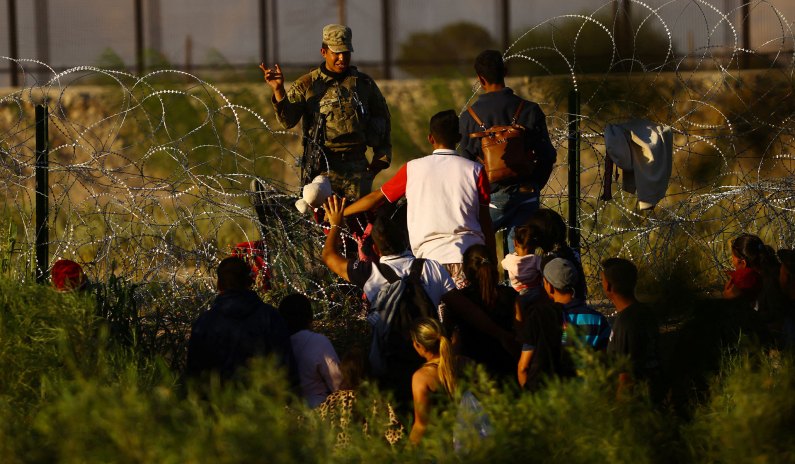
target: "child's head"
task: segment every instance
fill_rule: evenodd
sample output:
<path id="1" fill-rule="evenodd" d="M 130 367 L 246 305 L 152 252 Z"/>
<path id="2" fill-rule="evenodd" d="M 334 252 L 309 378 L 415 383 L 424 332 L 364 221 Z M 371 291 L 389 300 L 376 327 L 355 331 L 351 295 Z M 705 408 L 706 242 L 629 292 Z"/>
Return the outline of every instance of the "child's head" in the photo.
<path id="1" fill-rule="evenodd" d="M 751 234 L 742 234 L 731 242 L 732 263 L 735 270 L 739 270 L 747 267 L 753 269 L 758 272 L 763 272 L 766 267 L 771 267 L 776 265 L 778 261 L 772 248 L 764 244 L 759 237 Z"/>
<path id="2" fill-rule="evenodd" d="M 566 237 L 567 227 L 565 222 L 559 214 L 551 209 L 541 208 L 533 213 L 528 220 L 526 224 L 529 228 L 531 232 L 531 249 L 538 247 L 542 248 L 546 252 L 552 251 L 556 248 L 566 244 Z"/>
<path id="3" fill-rule="evenodd" d="M 533 238 L 533 229 L 528 225 L 522 225 L 514 228 L 514 245 L 515 251 L 518 256 L 524 256 L 533 252 L 534 252 L 536 247 Z"/>

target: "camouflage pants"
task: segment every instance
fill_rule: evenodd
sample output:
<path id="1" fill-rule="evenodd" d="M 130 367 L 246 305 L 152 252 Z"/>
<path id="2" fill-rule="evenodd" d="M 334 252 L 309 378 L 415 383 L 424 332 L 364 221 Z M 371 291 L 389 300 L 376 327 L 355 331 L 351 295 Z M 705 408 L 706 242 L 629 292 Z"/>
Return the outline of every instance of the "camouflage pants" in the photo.
<path id="1" fill-rule="evenodd" d="M 359 153 L 336 153 L 332 152 L 328 157 L 328 166 L 329 170 L 325 171 L 326 166 L 324 165 L 321 171 L 311 173 L 311 178 L 321 174 L 328 176 L 331 182 L 332 188 L 336 195 L 347 198 L 349 204 L 367 194 L 372 190 L 373 176 L 367 170 L 368 162 L 363 152 Z"/>

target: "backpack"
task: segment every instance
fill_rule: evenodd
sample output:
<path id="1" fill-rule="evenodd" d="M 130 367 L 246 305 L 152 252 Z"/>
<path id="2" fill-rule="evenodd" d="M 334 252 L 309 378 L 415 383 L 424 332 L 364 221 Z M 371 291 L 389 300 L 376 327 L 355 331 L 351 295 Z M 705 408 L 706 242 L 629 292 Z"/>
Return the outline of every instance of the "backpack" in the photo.
<path id="1" fill-rule="evenodd" d="M 469 138 L 481 138 L 481 144 L 483 163 L 490 183 L 501 182 L 508 182 L 520 180 L 528 180 L 535 168 L 538 160 L 534 150 L 525 150 L 525 138 L 527 129 L 516 122 L 525 104 L 525 100 L 521 100 L 512 118 L 510 125 L 496 125 L 487 129 L 475 112 L 472 107 L 468 107 L 468 111 L 476 123 L 482 127 L 483 131 L 469 134 Z"/>
<path id="2" fill-rule="evenodd" d="M 411 325 L 415 319 L 422 317 L 437 318 L 437 309 L 424 289 L 421 279 L 422 270 L 425 260 L 418 257 L 412 262 L 409 273 L 399 277 L 390 266 L 374 263 L 388 282 L 379 291 L 367 320 L 372 325 L 373 331 L 369 360 L 373 374 L 377 377 L 381 377 L 399 366 L 412 369 L 409 365 L 422 362 L 413 347 L 410 334 Z"/>

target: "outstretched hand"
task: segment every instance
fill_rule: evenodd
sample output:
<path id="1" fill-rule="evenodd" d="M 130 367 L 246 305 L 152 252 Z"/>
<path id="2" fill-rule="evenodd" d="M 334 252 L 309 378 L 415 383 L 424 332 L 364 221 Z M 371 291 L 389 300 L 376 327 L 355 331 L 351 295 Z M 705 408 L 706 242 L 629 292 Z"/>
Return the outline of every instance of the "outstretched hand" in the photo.
<path id="1" fill-rule="evenodd" d="M 330 226 L 335 226 L 340 227 L 344 219 L 344 212 L 346 199 L 337 197 L 336 195 L 333 195 L 328 198 L 324 206 Z"/>
<path id="2" fill-rule="evenodd" d="M 274 68 L 266 68 L 262 62 L 259 67 L 264 73 L 264 79 L 269 86 L 276 92 L 279 91 L 283 91 L 284 85 L 284 77 L 282 72 L 278 64 L 274 64 Z"/>

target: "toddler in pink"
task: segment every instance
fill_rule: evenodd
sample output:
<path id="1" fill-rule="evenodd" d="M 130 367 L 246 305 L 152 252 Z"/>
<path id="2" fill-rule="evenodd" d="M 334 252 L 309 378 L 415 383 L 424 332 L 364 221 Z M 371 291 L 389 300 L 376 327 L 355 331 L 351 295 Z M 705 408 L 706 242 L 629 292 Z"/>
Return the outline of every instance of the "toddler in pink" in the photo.
<path id="1" fill-rule="evenodd" d="M 533 253 L 534 249 L 531 248 L 531 231 L 529 227 L 523 226 L 515 228 L 515 235 L 514 239 L 515 251 L 514 253 L 507 254 L 501 262 L 502 267 L 508 272 L 511 286 L 522 295 L 539 291 L 542 283 L 542 276 L 540 268 L 541 261 L 541 257 Z"/>

